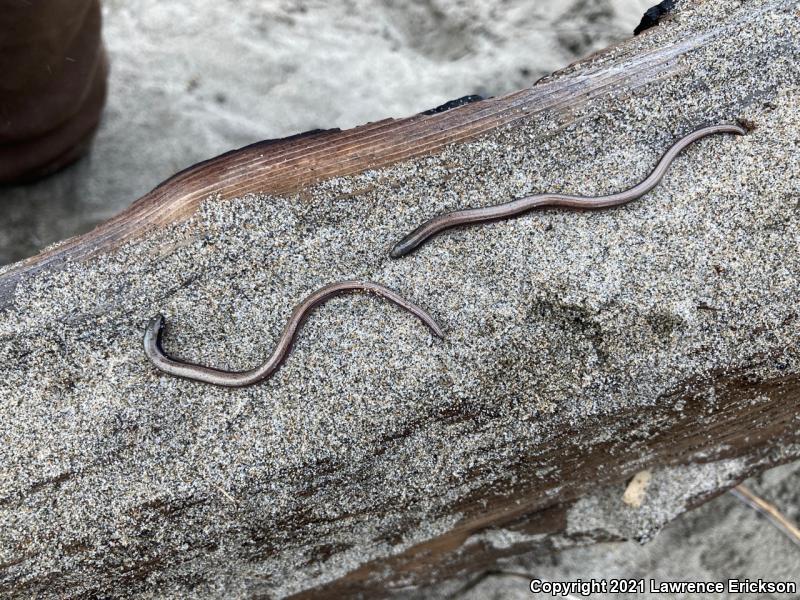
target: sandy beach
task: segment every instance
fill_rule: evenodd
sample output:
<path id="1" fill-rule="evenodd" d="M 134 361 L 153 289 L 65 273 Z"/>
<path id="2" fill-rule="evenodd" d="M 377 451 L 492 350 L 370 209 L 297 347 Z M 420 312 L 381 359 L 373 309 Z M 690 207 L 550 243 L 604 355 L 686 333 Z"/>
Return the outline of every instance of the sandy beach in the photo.
<path id="1" fill-rule="evenodd" d="M 527 87 L 544 75 L 629 36 L 651 0 L 603 0 L 598 2 L 441 0 L 426 1 L 352 0 L 343 3 L 241 0 L 174 2 L 108 0 L 104 7 L 105 37 L 111 60 L 110 97 L 92 153 L 67 170 L 38 183 L 0 189 L 0 265 L 26 258 L 49 244 L 86 231 L 120 211 L 170 175 L 197 162 L 259 140 L 283 137 L 312 129 L 345 128 L 380 119 L 411 115 L 465 95 L 493 96 Z M 502 573 L 449 584 L 429 592 L 429 598 L 531 598 L 523 575 L 551 580 L 597 577 L 714 580 L 735 576 L 787 580 L 800 573 L 800 549 L 753 511 L 726 493 L 692 512 L 678 517 L 644 546 L 632 540 L 571 549 L 550 555 L 521 557 L 501 566 Z M 779 467 L 748 481 L 748 485 L 796 521 L 800 520 L 800 462 Z M 641 598 L 663 599 L 677 596 L 644 594 Z"/>

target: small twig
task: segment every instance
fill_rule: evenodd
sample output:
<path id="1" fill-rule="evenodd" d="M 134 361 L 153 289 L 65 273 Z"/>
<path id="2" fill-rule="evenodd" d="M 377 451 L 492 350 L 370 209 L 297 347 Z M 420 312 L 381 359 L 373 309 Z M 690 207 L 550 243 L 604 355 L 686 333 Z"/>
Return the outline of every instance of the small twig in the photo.
<path id="1" fill-rule="evenodd" d="M 797 545 L 800 546 L 800 529 L 778 510 L 775 506 L 756 495 L 748 488 L 744 484 L 740 484 L 728 491 L 735 496 L 735 497 L 755 510 L 766 516 L 769 521 Z"/>
<path id="2" fill-rule="evenodd" d="M 238 504 L 235 498 L 223 488 L 217 484 L 212 482 L 212 486 L 214 487 L 222 494 L 232 503 L 237 506 L 238 506 Z"/>

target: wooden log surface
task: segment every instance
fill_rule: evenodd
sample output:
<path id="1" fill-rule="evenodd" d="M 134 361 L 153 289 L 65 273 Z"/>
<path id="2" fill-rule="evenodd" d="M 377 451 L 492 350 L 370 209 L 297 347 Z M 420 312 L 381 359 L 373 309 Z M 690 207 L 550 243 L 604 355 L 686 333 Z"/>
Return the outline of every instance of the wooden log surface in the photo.
<path id="1" fill-rule="evenodd" d="M 665 521 L 755 472 L 800 456 L 799 189 L 800 28 L 796 3 L 784 0 L 705 2 L 683 2 L 661 25 L 515 93 L 415 117 L 255 144 L 194 166 L 172 177 L 108 223 L 0 273 L 0 470 L 0 592 L 9 597 L 178 596 L 185 597 L 386 596 L 482 569 L 502 557 L 596 540 L 652 536 Z M 168 315 L 167 350 L 191 360 L 237 369 L 255 365 L 267 354 L 294 303 L 323 283 L 352 277 L 376 279 L 429 309 L 447 330 L 444 342 L 433 340 L 413 319 L 372 299 L 351 298 L 329 303 L 310 318 L 289 360 L 268 383 L 229 391 L 173 378 L 154 371 L 141 350 L 142 327 L 155 311 Z M 622 189 L 643 178 L 669 143 L 700 125 L 735 120 L 749 124 L 748 136 L 708 138 L 686 151 L 659 187 L 639 202 L 606 212 L 553 211 L 443 235 L 408 259 L 390 261 L 387 248 L 422 219 L 456 207 L 495 203 L 543 190 L 592 194 Z M 621 503 L 626 480 L 645 467 L 659 480 L 638 511 Z"/>
<path id="2" fill-rule="evenodd" d="M 285 194 L 298 191 L 324 179 L 355 174 L 435 152 L 449 145 L 473 139 L 495 129 L 537 116 L 564 125 L 573 122 L 575 113 L 593 100 L 623 90 L 634 90 L 674 70 L 678 59 L 725 32 L 721 29 L 697 32 L 689 38 L 635 50 L 620 46 L 607 51 L 614 66 L 593 67 L 603 54 L 580 62 L 580 75 L 575 74 L 579 66 L 575 65 L 539 82 L 533 87 L 499 97 L 466 104 L 450 111 L 432 111 L 404 119 L 386 119 L 345 131 L 333 130 L 312 131 L 284 139 L 259 142 L 195 165 L 171 177 L 124 211 L 87 234 L 66 240 L 32 258 L 15 264 L 0 276 L 0 307 L 11 301 L 16 284 L 27 275 L 93 255 L 140 236 L 151 227 L 169 224 L 193 214 L 201 201 L 212 194 L 225 198 L 238 197 L 250 193 Z"/>

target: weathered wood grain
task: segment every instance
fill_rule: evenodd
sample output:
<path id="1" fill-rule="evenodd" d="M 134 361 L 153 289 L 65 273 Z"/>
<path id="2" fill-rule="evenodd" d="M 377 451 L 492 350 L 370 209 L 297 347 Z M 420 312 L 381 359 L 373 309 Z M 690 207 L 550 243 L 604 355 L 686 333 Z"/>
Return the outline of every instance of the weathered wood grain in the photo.
<path id="1" fill-rule="evenodd" d="M 706 2 L 681 2 L 673 17 L 635 39 L 588 58 L 520 92 L 401 120 L 385 120 L 348 131 L 321 131 L 250 146 L 207 161 L 175 175 L 108 223 L 4 270 L 0 281 L 0 593 L 9 597 L 328 597 L 421 594 L 419 587 L 489 568 L 501 557 L 605 539 L 653 536 L 666 520 L 762 469 L 800 457 L 800 279 L 798 200 L 800 118 L 799 27 L 796 3 L 785 0 Z M 310 319 L 289 360 L 264 385 L 227 391 L 171 378 L 152 369 L 141 349 L 142 328 L 155 311 L 168 315 L 167 350 L 188 359 L 238 370 L 259 362 L 295 302 L 323 283 L 358 276 L 391 285 L 433 313 L 445 325 L 445 341 L 431 341 L 416 323 L 380 304 L 353 297 L 328 303 Z M 409 259 L 394 262 L 385 256 L 393 240 L 423 218 L 457 206 L 496 202 L 543 189 L 596 193 L 637 181 L 672 140 L 704 123 L 746 120 L 753 130 L 741 138 L 719 136 L 699 142 L 680 157 L 663 184 L 641 201 L 607 212 L 544 211 L 521 219 L 443 234 Z M 638 511 L 621 503 L 626 479 L 647 467 L 657 482 Z"/>

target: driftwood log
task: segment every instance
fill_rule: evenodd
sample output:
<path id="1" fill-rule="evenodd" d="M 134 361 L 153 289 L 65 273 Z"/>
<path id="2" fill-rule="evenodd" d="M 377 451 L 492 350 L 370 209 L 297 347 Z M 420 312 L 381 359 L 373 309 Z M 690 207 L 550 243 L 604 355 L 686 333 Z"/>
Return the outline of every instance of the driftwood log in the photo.
<path id="1" fill-rule="evenodd" d="M 800 457 L 800 190 L 800 12 L 794 0 L 713 1 L 682 1 L 657 27 L 512 94 L 346 131 L 320 131 L 240 149 L 180 172 L 99 228 L 0 272 L 0 593 L 5 597 L 331 597 L 396 595 L 491 566 L 502 557 L 606 539 L 652 536 L 664 522 L 759 470 Z M 167 315 L 166 349 L 184 358 L 234 370 L 263 361 L 295 302 L 326 282 L 355 277 L 383 282 L 432 312 L 447 332 L 437 341 L 412 317 L 371 297 L 341 297 L 314 312 L 289 358 L 273 378 L 261 385 L 231 391 L 169 377 L 149 365 L 140 346 L 144 324 L 158 311 Z M 452 208 L 494 203 L 545 190 L 599 195 L 639 182 L 673 140 L 701 125 L 737 120 L 751 128 L 748 135 L 708 137 L 685 151 L 656 190 L 637 202 L 606 212 L 547 210 L 506 222 L 448 232 L 402 261 L 387 258 L 389 246 L 424 219 Z M 654 474 L 637 507 L 622 502 L 627 480 L 645 468 Z"/>

